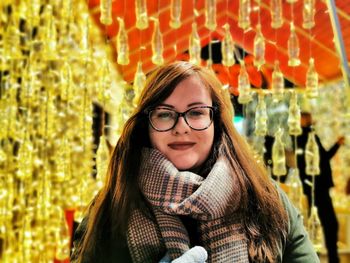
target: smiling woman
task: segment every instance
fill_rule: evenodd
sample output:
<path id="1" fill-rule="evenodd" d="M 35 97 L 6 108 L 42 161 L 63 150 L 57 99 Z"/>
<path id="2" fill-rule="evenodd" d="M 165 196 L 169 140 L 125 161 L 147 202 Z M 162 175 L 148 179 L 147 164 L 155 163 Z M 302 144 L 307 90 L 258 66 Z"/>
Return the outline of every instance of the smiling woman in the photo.
<path id="1" fill-rule="evenodd" d="M 232 123 L 233 113 L 231 101 L 227 91 L 223 89 L 213 73 L 204 68 L 193 65 L 187 62 L 176 62 L 159 68 L 149 75 L 146 85 L 140 97 L 138 106 L 125 126 L 111 158 L 106 184 L 91 205 L 88 213 L 76 232 L 72 257 L 73 262 L 181 262 L 225 262 L 319 262 L 306 233 L 301 218 L 284 193 L 267 178 L 266 170 L 255 161 L 245 142 L 237 132 Z"/>

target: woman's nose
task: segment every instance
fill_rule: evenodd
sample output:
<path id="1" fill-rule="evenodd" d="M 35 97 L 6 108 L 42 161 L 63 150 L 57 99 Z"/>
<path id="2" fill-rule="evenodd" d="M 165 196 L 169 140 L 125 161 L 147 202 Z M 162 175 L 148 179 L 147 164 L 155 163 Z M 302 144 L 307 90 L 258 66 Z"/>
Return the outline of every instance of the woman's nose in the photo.
<path id="1" fill-rule="evenodd" d="M 186 122 L 184 117 L 183 116 L 179 116 L 178 120 L 174 128 L 173 127 L 173 132 L 176 134 L 184 134 L 188 133 L 191 129 Z"/>

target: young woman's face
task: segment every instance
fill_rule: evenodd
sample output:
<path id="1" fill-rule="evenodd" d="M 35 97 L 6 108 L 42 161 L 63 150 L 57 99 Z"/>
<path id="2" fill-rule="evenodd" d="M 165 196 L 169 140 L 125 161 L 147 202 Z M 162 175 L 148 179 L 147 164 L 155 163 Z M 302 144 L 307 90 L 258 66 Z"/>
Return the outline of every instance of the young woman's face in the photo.
<path id="1" fill-rule="evenodd" d="M 214 137 L 214 123 L 212 122 L 208 128 L 203 130 L 198 131 L 190 128 L 183 117 L 179 117 L 177 122 L 174 128 L 164 132 L 157 131 L 149 124 L 149 135 L 152 146 L 164 154 L 175 166 L 178 170 L 191 170 L 200 167 L 205 161 L 210 153 Z M 169 97 L 158 106 L 165 110 L 170 109 L 179 112 L 184 112 L 192 108 L 199 106 L 212 106 L 212 100 L 208 90 L 197 77 L 192 76 L 180 82 Z M 195 112 L 188 117 L 195 119 L 197 114 L 203 114 L 200 112 Z"/>

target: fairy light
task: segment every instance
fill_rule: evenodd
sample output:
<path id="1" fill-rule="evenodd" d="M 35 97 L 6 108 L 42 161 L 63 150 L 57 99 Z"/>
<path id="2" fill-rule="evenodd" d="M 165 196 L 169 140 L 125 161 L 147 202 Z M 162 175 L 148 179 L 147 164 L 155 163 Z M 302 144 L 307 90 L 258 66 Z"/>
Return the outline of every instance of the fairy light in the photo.
<path id="1" fill-rule="evenodd" d="M 253 47 L 254 45 L 254 64 L 260 71 L 260 67 L 264 64 L 265 64 L 265 39 L 262 33 L 261 22 L 261 15 L 260 4 L 260 0 L 257 1 L 258 7 L 258 22 L 256 28 L 256 34 L 254 40 Z"/>
<path id="2" fill-rule="evenodd" d="M 201 49 L 201 43 L 197 28 L 196 17 L 199 15 L 197 10 L 196 9 L 196 0 L 193 0 L 193 5 L 194 9 L 192 25 L 192 34 L 190 35 L 189 42 L 189 50 L 190 62 L 197 65 L 200 65 L 201 61 L 201 55 L 200 57 Z"/>

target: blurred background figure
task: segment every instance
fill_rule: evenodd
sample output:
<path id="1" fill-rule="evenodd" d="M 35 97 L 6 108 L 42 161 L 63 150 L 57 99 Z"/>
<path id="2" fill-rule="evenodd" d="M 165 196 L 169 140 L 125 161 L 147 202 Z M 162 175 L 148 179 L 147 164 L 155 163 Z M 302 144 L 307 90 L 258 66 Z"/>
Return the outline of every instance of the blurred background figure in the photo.
<path id="1" fill-rule="evenodd" d="M 344 137 L 340 137 L 334 145 L 328 150 L 324 148 L 318 136 L 316 135 L 316 141 L 319 148 L 320 162 L 320 174 L 315 177 L 315 205 L 318 209 L 318 213 L 323 229 L 325 239 L 325 243 L 328 253 L 328 258 L 330 263 L 339 263 L 339 258 L 337 250 L 338 230 L 338 223 L 329 190 L 334 186 L 330 161 L 342 144 L 344 144 Z M 311 177 L 306 175 L 305 148 L 309 134 L 311 131 L 313 122 L 311 114 L 308 112 L 301 112 L 301 118 L 302 134 L 297 137 L 297 165 L 299 169 L 300 176 L 303 186 L 304 193 L 307 197 L 310 208 L 311 204 L 312 189 L 310 183 Z"/>

